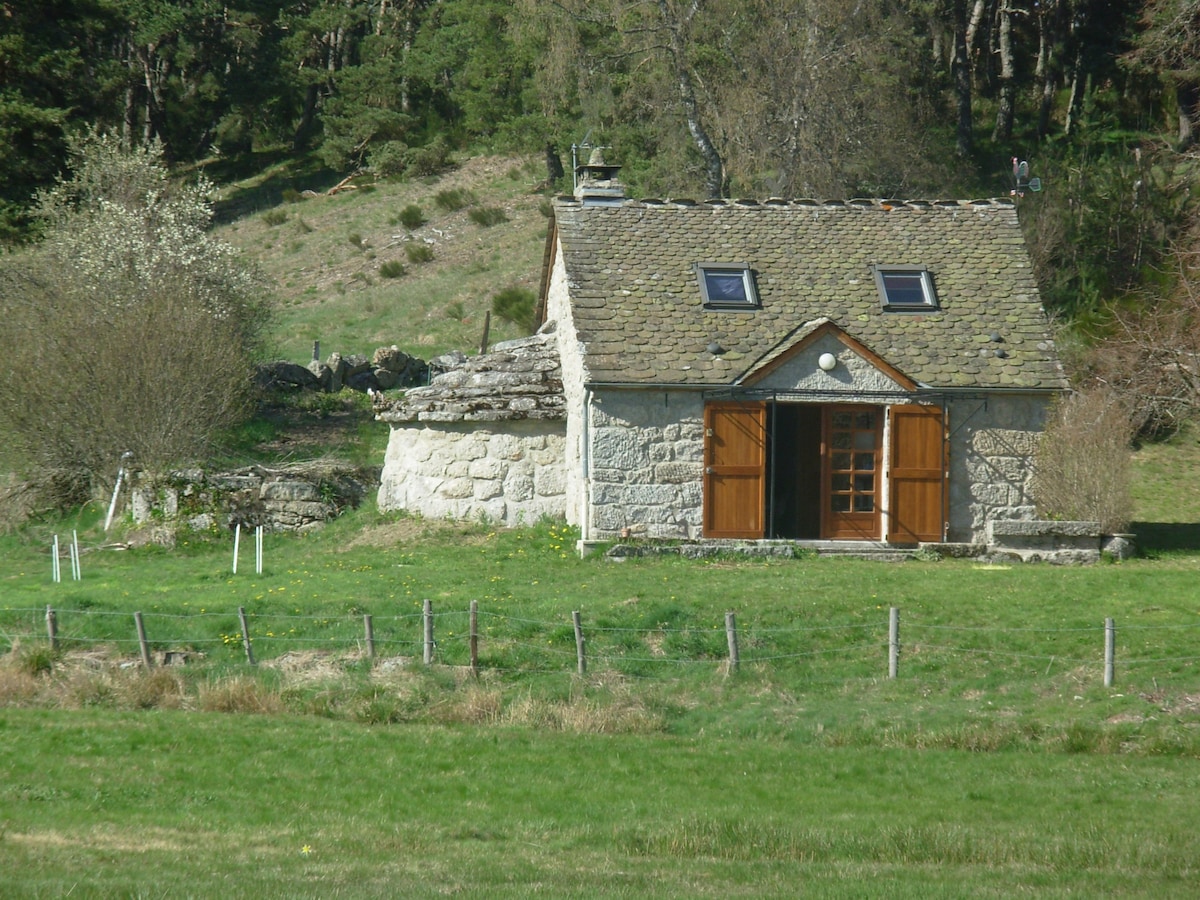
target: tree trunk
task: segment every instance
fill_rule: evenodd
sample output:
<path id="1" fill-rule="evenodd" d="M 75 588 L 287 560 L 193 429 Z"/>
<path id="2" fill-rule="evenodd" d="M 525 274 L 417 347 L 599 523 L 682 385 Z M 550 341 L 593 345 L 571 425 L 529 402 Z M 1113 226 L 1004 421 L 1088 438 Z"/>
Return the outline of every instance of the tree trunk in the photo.
<path id="1" fill-rule="evenodd" d="M 996 120 L 992 138 L 995 142 L 1006 141 L 1011 138 L 1014 116 L 1015 94 L 1015 75 L 1011 36 L 1013 11 L 1008 0 L 1003 0 L 999 11 L 999 51 L 1001 67 L 999 79 L 999 93 Z"/>
<path id="2" fill-rule="evenodd" d="M 1190 149 L 1196 142 L 1195 127 L 1200 105 L 1200 84 L 1192 82 L 1182 82 L 1176 85 L 1175 93 L 1178 109 L 1178 148 L 1181 152 Z"/>
<path id="3" fill-rule="evenodd" d="M 713 144 L 701 120 L 700 111 L 686 57 L 679 21 L 672 13 L 665 0 L 659 0 L 658 4 L 669 38 L 669 54 L 689 132 L 701 155 L 705 168 L 705 188 L 710 197 L 724 197 L 724 164 L 719 152 Z M 693 12 L 700 5 L 698 0 L 692 5 Z"/>
<path id="4" fill-rule="evenodd" d="M 971 89 L 971 78 L 967 32 L 966 0 L 953 0 L 954 30 L 954 56 L 952 67 L 957 112 L 956 151 L 960 157 L 970 156 L 973 148 L 972 130 Z"/>

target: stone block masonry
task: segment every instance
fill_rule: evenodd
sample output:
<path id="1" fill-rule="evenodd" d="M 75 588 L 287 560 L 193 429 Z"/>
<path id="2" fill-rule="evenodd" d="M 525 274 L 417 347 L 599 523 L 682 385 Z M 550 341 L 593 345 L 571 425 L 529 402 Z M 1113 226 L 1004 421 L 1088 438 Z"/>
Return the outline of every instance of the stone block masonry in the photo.
<path id="1" fill-rule="evenodd" d="M 532 523 L 544 517 L 564 516 L 567 483 L 563 466 L 565 430 L 562 420 L 519 420 L 504 422 L 502 431 L 473 422 L 445 423 L 435 427 L 394 426 L 388 446 L 378 498 L 380 510 L 401 509 L 431 518 L 481 518 L 507 526 Z"/>

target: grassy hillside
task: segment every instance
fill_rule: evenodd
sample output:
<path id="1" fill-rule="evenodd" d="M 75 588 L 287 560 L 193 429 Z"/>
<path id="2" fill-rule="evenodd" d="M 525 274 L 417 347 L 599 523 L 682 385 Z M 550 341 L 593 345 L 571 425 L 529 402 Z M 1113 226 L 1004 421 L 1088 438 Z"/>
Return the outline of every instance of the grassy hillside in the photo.
<path id="1" fill-rule="evenodd" d="M 268 168 L 253 178 L 230 184 L 223 192 L 219 237 L 244 250 L 266 273 L 280 305 L 270 350 L 273 357 L 305 362 L 311 358 L 313 340 L 321 341 L 321 352 L 369 353 L 378 346 L 395 344 L 407 352 L 426 359 L 455 348 L 469 353 L 478 351 L 486 312 L 495 293 L 510 286 L 538 289 L 547 223 L 546 195 L 536 189 L 545 172 L 538 162 L 513 158 L 477 157 L 464 160 L 443 175 L 417 180 L 371 182 L 359 179 L 353 188 L 328 195 L 328 179 L 317 173 Z M 492 341 L 518 336 L 512 324 L 492 320 Z M 407 207 L 416 207 L 424 223 L 415 224 L 404 214 Z"/>

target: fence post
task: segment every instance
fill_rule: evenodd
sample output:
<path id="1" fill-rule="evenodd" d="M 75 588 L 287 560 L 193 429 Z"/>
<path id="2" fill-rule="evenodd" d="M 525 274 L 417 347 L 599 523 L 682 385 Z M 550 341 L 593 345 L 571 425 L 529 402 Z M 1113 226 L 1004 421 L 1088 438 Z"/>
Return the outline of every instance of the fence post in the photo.
<path id="1" fill-rule="evenodd" d="M 242 634 L 243 645 L 249 665 L 255 665 L 250 636 L 244 607 L 238 607 L 238 613 Z"/>
<path id="2" fill-rule="evenodd" d="M 57 636 L 57 622 L 55 610 L 50 606 L 46 607 L 46 626 L 49 643 L 51 651 L 57 651 L 58 647 Z"/>
<path id="3" fill-rule="evenodd" d="M 240 545 L 240 523 L 235 524 L 235 530 L 233 550 L 232 570 L 232 574 L 236 575 L 238 567 L 238 560 Z"/>
<path id="4" fill-rule="evenodd" d="M 77 535 L 77 531 L 73 529 L 72 536 L 71 556 L 72 568 L 72 576 L 73 580 L 77 581 L 81 580 L 81 565 L 80 554 Z"/>
<path id="5" fill-rule="evenodd" d="M 898 675 L 898 667 L 900 651 L 899 620 L 899 608 L 891 606 L 889 616 L 889 661 L 888 678 L 895 679 Z"/>
<path id="6" fill-rule="evenodd" d="M 423 659 L 426 666 L 431 665 L 433 661 L 434 647 L 434 627 L 431 600 L 425 599 L 423 605 L 424 635 L 424 654 Z"/>
<path id="7" fill-rule="evenodd" d="M 1104 623 L 1105 636 L 1104 641 L 1104 686 L 1109 688 L 1113 685 L 1115 650 L 1115 627 L 1113 618 L 1107 617 Z"/>
<path id="8" fill-rule="evenodd" d="M 144 625 L 143 614 L 139 611 L 134 613 L 135 624 L 142 661 L 146 669 L 152 668 L 153 663 L 148 644 Z"/>
<path id="9" fill-rule="evenodd" d="M 586 674 L 586 664 L 585 641 L 581 623 L 581 615 L 579 611 L 573 611 L 572 615 L 577 649 L 577 670 L 579 675 L 582 676 Z"/>
<path id="10" fill-rule="evenodd" d="M 364 614 L 364 628 L 367 653 L 368 658 L 373 660 L 376 654 L 373 630 L 373 622 L 371 614 Z"/>
<path id="11" fill-rule="evenodd" d="M 734 672 L 738 671 L 740 667 L 740 658 L 737 635 L 736 624 L 736 617 L 734 612 L 727 612 L 725 616 L 725 626 L 726 628 L 730 670 Z"/>
<path id="12" fill-rule="evenodd" d="M 55 584 L 61 582 L 61 562 L 59 556 L 59 541 L 57 533 L 53 538 L 52 555 L 52 579 Z"/>
<path id="13" fill-rule="evenodd" d="M 478 677 L 478 604 L 477 600 L 472 600 L 470 604 L 469 623 L 469 640 L 470 670 L 474 676 Z"/>

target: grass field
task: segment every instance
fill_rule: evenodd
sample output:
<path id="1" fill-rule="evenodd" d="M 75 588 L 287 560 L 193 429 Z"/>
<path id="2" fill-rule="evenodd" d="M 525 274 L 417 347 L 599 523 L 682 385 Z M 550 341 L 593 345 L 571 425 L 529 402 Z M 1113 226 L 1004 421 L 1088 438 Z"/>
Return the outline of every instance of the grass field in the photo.
<path id="1" fill-rule="evenodd" d="M 16 646 L 0 669 L 0 896 L 759 896 L 1193 896 L 1198 839 L 1193 796 L 1200 780 L 1200 610 L 1194 590 L 1200 557 L 1176 548 L 1143 559 L 1084 568 L 1000 567 L 950 560 L 890 564 L 838 559 L 679 561 L 578 559 L 570 530 L 551 522 L 511 531 L 381 516 L 365 508 L 313 536 L 268 538 L 265 572 L 256 576 L 247 556 L 234 577 L 228 536 L 194 535 L 175 549 L 91 550 L 83 555 L 83 581 L 49 582 L 48 535 L 79 529 L 85 549 L 99 545 L 96 509 L 0 539 L 0 633 Z M 205 655 L 186 666 L 140 671 L 132 612 L 141 611 L 156 651 L 185 648 Z M 887 609 L 902 609 L 900 678 L 887 679 Z M 1102 621 L 1118 622 L 1115 687 L 1102 687 Z M 480 677 L 467 674 L 466 609 L 480 604 Z M 420 665 L 423 600 L 436 610 L 437 664 Z M 571 611 L 580 610 L 587 635 L 588 675 L 577 676 Z M 742 668 L 728 671 L 724 612 L 737 613 Z M 259 666 L 245 665 L 236 613 L 246 608 Z M 57 608 L 62 650 L 45 651 L 45 606 Z M 363 659 L 362 615 L 374 618 L 379 659 Z"/>

